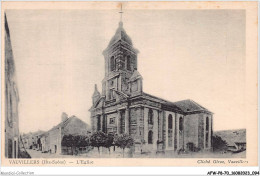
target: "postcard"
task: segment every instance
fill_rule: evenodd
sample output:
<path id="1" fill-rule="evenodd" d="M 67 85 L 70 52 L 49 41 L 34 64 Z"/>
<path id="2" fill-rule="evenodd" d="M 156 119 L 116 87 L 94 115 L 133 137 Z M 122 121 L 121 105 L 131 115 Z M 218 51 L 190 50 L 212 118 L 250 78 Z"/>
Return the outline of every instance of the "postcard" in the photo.
<path id="1" fill-rule="evenodd" d="M 257 89 L 258 84 L 257 77 L 258 68 L 257 63 L 257 2 L 2 2 L 2 102 L 1 161 L 3 166 L 254 166 L 258 165 Z"/>

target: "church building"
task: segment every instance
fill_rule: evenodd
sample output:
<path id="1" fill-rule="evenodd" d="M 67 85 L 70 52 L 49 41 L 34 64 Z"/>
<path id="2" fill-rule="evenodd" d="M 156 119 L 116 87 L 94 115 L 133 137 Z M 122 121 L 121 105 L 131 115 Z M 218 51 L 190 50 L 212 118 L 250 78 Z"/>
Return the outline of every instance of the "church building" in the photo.
<path id="1" fill-rule="evenodd" d="M 103 52 L 105 63 L 105 75 L 102 81 L 102 90 L 100 93 L 96 84 L 92 99 L 92 107 L 90 108 L 91 116 L 91 122 L 92 132 L 98 131 L 102 131 L 106 133 L 114 133 L 119 134 L 126 133 L 132 136 L 135 142 L 135 151 L 145 150 L 149 152 L 154 152 L 170 150 L 174 151 L 185 150 L 195 151 L 202 150 L 211 150 L 212 129 L 213 113 L 192 100 L 185 100 L 174 102 L 170 102 L 158 97 L 143 92 L 143 78 L 138 71 L 137 59 L 138 51 L 134 46 L 131 39 L 124 30 L 122 21 L 121 20 L 115 34 L 110 41 L 107 47 Z"/>

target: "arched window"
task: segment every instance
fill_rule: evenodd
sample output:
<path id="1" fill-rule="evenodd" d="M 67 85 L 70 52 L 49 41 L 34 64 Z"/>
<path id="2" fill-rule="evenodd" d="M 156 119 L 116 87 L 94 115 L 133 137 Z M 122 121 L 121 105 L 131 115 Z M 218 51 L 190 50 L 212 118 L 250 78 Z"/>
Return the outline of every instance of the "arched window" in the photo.
<path id="1" fill-rule="evenodd" d="M 180 117 L 179 120 L 179 131 L 183 131 L 183 117 Z"/>
<path id="2" fill-rule="evenodd" d="M 209 117 L 206 117 L 206 131 L 209 131 Z"/>
<path id="3" fill-rule="evenodd" d="M 136 58 L 133 58 L 132 61 L 134 69 L 138 69 L 137 68 Z"/>
<path id="4" fill-rule="evenodd" d="M 97 116 L 97 131 L 100 131 L 101 129 L 101 116 Z"/>
<path id="5" fill-rule="evenodd" d="M 173 119 L 171 113 L 168 117 L 168 129 L 172 129 L 173 127 Z"/>
<path id="6" fill-rule="evenodd" d="M 148 114 L 148 124 L 149 124 L 153 125 L 153 112 L 150 108 Z"/>
<path id="7" fill-rule="evenodd" d="M 114 71 L 115 69 L 115 59 L 113 55 L 110 59 L 110 71 Z"/>
<path id="8" fill-rule="evenodd" d="M 131 57 L 129 56 L 127 56 L 127 70 L 131 70 Z"/>
<path id="9" fill-rule="evenodd" d="M 149 131 L 148 136 L 148 144 L 153 144 L 153 132 L 151 131 Z"/>

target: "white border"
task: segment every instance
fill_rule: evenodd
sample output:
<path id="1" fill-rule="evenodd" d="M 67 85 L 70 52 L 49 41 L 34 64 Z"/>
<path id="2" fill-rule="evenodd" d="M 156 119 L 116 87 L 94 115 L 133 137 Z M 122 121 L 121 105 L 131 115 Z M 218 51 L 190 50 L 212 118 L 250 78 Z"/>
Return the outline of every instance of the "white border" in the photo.
<path id="1" fill-rule="evenodd" d="M 210 171 L 223 171 L 221 172 L 228 171 L 231 173 L 233 171 L 248 171 L 252 173 L 254 171 L 259 171 L 259 151 L 258 154 L 258 167 L 0 167 L 0 176 L 3 172 L 9 175 L 31 175 L 27 172 L 33 172 L 33 175 L 206 175 Z M 70 0 L 33 0 L 36 1 L 72 1 Z M 256 0 L 226 0 L 229 1 L 258 1 Z M 33 1 L 31 0 L 4 0 L 7 1 Z M 258 16 L 260 15 L 260 3 L 258 3 Z M 260 51 L 259 35 L 258 36 L 258 51 Z M 258 17 L 258 33 L 259 33 L 259 26 L 260 20 Z M 207 1 L 222 1 L 224 0 L 205 0 Z M 204 0 L 189 0 L 189 1 L 202 1 L 206 1 Z M 259 60 L 259 55 L 258 58 L 258 69 L 260 65 Z M 258 71 L 258 82 L 260 82 L 259 73 Z M 94 0 L 97 1 L 110 1 L 108 0 Z M 258 96 L 258 104 L 260 103 L 259 94 Z M 259 120 L 258 119 L 258 130 L 260 126 Z M 258 116 L 259 118 L 260 109 L 258 109 Z M 149 0 L 152 1 L 163 1 L 161 0 Z M 258 152 L 260 146 L 258 141 Z M 85 0 L 76 0 L 79 1 L 87 1 Z M 258 92 L 260 90 L 258 84 Z M 112 0 L 115 1 L 121 1 L 119 0 Z M 133 0 L 136 1 L 142 1 L 140 0 Z M 172 1 L 170 0 L 163 0 L 166 1 Z M 2 29 L 0 28 L 0 34 Z M 0 49 L 1 47 L 1 41 L 0 43 Z M 0 102 L 0 108 L 1 106 L 1 100 Z M 1 124 L 0 126 L 0 132 L 1 130 Z M 145 1 L 150 1 L 148 0 L 142 0 Z M 184 1 L 188 1 L 188 0 L 183 0 Z M 1 71 L 0 76 L 1 78 Z M 0 90 L 1 92 L 1 85 Z M 3 2 L 3 0 L 0 1 Z M 134 1 L 130 0 L 128 1 Z M 0 6 L 1 9 L 1 3 Z M 0 15 L 1 18 L 1 12 Z M 0 96 L 1 99 L 1 93 Z M 259 130 L 258 133 L 259 136 Z M 0 152 L 1 155 L 1 149 Z M 0 163 L 1 166 L 1 160 Z"/>

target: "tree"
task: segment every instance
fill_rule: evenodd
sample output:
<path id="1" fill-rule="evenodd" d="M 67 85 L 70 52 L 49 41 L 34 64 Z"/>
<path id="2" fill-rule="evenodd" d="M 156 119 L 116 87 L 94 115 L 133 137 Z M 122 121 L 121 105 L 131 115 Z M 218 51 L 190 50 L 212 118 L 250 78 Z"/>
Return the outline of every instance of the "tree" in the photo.
<path id="1" fill-rule="evenodd" d="M 222 137 L 215 135 L 217 136 L 213 136 L 212 139 L 213 152 L 214 151 L 226 151 L 228 147 L 227 146 L 227 142 L 221 138 Z"/>
<path id="2" fill-rule="evenodd" d="M 105 141 L 104 148 L 105 146 L 108 150 L 110 155 L 110 147 L 113 146 L 114 138 L 115 137 L 111 134 L 108 134 L 106 138 L 106 143 Z"/>
<path id="3" fill-rule="evenodd" d="M 129 148 L 133 146 L 134 145 L 134 141 L 132 137 L 130 135 L 126 134 L 122 134 L 118 136 L 115 138 L 115 145 L 121 148 L 122 150 L 123 148 L 123 158 L 124 156 L 124 150 L 125 148 Z"/>
<path id="4" fill-rule="evenodd" d="M 82 135 L 78 135 L 75 140 L 77 140 L 76 143 L 76 147 L 85 147 L 90 145 L 89 138 L 88 136 Z"/>
<path id="5" fill-rule="evenodd" d="M 79 137 L 74 136 L 70 134 L 68 135 L 64 135 L 61 143 L 62 146 L 70 147 L 72 151 L 72 156 L 73 154 L 73 148 L 77 145 L 78 139 Z"/>
<path id="6" fill-rule="evenodd" d="M 70 135 L 64 135 L 63 139 L 62 140 L 62 146 L 70 147 L 72 151 L 72 156 L 74 153 L 74 149 L 76 148 L 89 146 L 89 140 L 88 136 L 80 135 L 74 135 L 68 134 Z"/>
<path id="7" fill-rule="evenodd" d="M 77 148 L 90 146 L 90 141 L 88 140 L 90 140 L 88 136 L 82 135 L 77 135 L 79 136 L 75 136 L 76 144 L 76 146 Z"/>
<path id="8" fill-rule="evenodd" d="M 93 147 L 97 147 L 98 149 L 99 155 L 100 153 L 99 147 L 100 149 L 100 147 L 104 147 L 107 142 L 107 138 L 108 138 L 107 134 L 104 133 L 100 131 L 96 131 L 98 132 L 93 133 L 91 137 L 90 138 L 90 142 Z"/>

